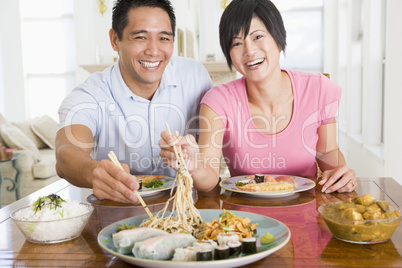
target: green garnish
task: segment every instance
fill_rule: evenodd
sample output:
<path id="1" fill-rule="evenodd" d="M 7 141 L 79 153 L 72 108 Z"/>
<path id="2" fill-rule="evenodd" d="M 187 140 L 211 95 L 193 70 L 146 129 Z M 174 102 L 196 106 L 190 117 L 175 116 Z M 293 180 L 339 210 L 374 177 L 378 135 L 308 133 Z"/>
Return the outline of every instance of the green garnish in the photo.
<path id="1" fill-rule="evenodd" d="M 143 183 L 143 186 L 147 188 L 153 188 L 151 189 L 158 188 L 164 185 L 167 180 L 167 179 L 162 181 L 162 180 L 157 179 L 153 181 L 148 183 Z"/>
<path id="2" fill-rule="evenodd" d="M 268 244 L 274 242 L 275 240 L 274 236 L 268 232 L 262 236 L 260 240 L 261 244 Z"/>
<path id="3" fill-rule="evenodd" d="M 64 200 L 59 196 L 55 194 L 52 194 L 45 197 L 39 197 L 33 204 L 33 209 L 35 212 L 39 211 L 46 206 L 47 206 L 51 209 L 55 209 L 62 206 L 60 204 L 67 201 Z M 62 213 L 61 216 L 63 213 L 62 211 Z"/>
<path id="4" fill-rule="evenodd" d="M 243 186 L 249 184 L 248 182 L 237 182 L 236 181 L 235 186 L 240 187 L 238 186 Z"/>
<path id="5" fill-rule="evenodd" d="M 123 226 L 119 224 L 117 228 L 117 232 L 119 232 L 123 230 L 126 230 L 138 228 L 133 224 L 131 225 L 125 224 L 123 225 L 125 226 Z"/>

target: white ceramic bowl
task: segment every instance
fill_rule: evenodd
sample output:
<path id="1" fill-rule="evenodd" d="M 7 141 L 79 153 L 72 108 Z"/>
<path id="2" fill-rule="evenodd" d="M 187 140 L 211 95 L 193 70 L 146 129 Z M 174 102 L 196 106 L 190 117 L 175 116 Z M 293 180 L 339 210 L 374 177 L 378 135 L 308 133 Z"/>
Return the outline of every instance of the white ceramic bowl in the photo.
<path id="1" fill-rule="evenodd" d="M 83 203 L 78 203 L 81 205 L 86 207 L 87 209 L 85 213 L 80 215 L 68 218 L 59 219 L 55 220 L 42 220 L 44 221 L 33 220 L 17 219 L 16 215 L 24 210 L 28 210 L 33 208 L 30 206 L 24 207 L 16 211 L 11 214 L 11 218 L 21 231 L 27 240 L 34 243 L 40 243 L 45 244 L 62 242 L 74 239 L 81 235 L 81 233 L 88 221 L 90 216 L 94 209 L 91 205 Z"/>

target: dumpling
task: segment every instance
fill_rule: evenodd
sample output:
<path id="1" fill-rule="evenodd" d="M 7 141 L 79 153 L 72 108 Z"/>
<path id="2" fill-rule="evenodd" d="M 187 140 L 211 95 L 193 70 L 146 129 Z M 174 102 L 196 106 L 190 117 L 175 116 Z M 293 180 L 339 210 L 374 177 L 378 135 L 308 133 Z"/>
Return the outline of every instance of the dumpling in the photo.
<path id="1" fill-rule="evenodd" d="M 172 258 L 176 248 L 187 247 L 193 244 L 197 240 L 190 234 L 177 233 L 151 238 L 135 244 L 133 249 L 133 253 L 135 257 L 144 259 L 161 260 L 167 260 Z"/>
<path id="2" fill-rule="evenodd" d="M 129 254 L 131 253 L 135 243 L 143 241 L 150 238 L 158 236 L 167 235 L 168 233 L 164 231 L 154 228 L 150 228 L 138 228 L 123 230 L 119 232 L 112 235 L 113 242 L 119 253 L 124 254 Z"/>

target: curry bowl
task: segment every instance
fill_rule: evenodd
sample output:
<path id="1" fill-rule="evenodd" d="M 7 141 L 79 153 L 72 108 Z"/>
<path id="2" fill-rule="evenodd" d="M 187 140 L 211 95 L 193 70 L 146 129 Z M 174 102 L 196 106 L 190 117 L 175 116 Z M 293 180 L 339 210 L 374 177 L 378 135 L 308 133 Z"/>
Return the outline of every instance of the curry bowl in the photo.
<path id="1" fill-rule="evenodd" d="M 363 211 L 363 207 L 367 208 L 371 206 L 376 207 L 372 204 L 368 206 L 359 205 L 354 204 L 351 200 L 340 202 L 322 204 L 318 209 L 319 214 L 321 215 L 333 236 L 338 239 L 347 242 L 361 244 L 372 244 L 384 242 L 390 239 L 396 229 L 402 220 L 401 211 L 399 207 L 388 205 L 386 211 L 376 209 L 377 216 L 373 216 L 375 212 L 367 211 Z M 374 219 L 366 219 L 370 217 Z"/>

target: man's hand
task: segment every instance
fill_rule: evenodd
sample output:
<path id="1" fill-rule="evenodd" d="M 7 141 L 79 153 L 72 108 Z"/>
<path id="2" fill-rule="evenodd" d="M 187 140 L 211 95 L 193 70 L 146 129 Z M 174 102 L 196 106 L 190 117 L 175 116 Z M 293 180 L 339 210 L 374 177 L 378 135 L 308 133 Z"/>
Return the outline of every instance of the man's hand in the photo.
<path id="1" fill-rule="evenodd" d="M 92 172 L 92 186 L 94 194 L 99 200 L 108 199 L 123 203 L 134 203 L 138 205 L 139 201 L 134 191 L 139 189 L 139 184 L 135 176 L 129 173 L 129 168 L 126 164 L 122 164 L 124 170 L 122 170 L 118 167 L 113 164 L 110 160 L 102 160 Z"/>

